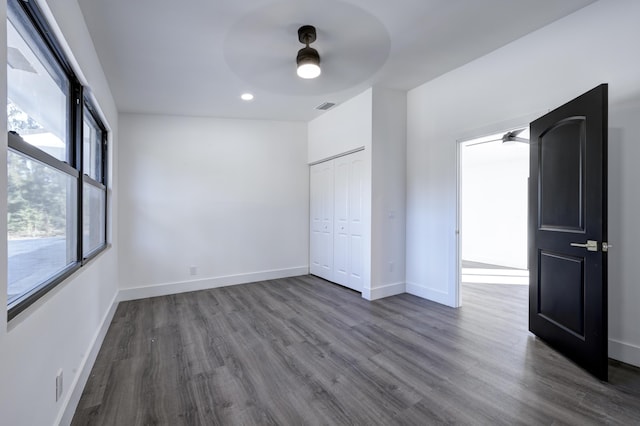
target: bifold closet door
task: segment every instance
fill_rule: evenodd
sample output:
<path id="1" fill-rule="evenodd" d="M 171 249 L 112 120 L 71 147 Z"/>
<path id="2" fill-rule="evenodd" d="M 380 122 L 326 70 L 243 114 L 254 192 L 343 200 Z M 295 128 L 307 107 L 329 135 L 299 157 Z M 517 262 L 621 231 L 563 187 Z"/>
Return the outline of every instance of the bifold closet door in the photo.
<path id="1" fill-rule="evenodd" d="M 363 249 L 362 237 L 363 233 L 362 217 L 363 211 L 362 204 L 364 187 L 363 178 L 363 152 L 359 152 L 311 166 L 310 171 L 310 227 L 310 273 L 358 291 L 362 291 Z"/>
<path id="2" fill-rule="evenodd" d="M 362 236 L 363 228 L 362 223 L 363 163 L 363 151 L 337 158 L 334 161 L 334 262 L 334 282 L 338 283 L 358 291 L 362 291 L 362 256 L 363 251 Z"/>
<path id="3" fill-rule="evenodd" d="M 332 281 L 334 280 L 333 273 L 333 227 L 334 205 L 334 165 L 332 161 L 321 163 L 310 167 L 310 210 L 311 214 L 310 233 L 310 273 Z"/>
<path id="4" fill-rule="evenodd" d="M 364 231 L 363 216 L 364 212 L 363 199 L 365 191 L 364 174 L 364 151 L 353 154 L 350 160 L 349 201 L 349 252 L 350 256 L 349 275 L 349 281 L 348 286 L 353 289 L 362 292 L 363 288 L 363 267 L 364 250 L 363 235 Z"/>
<path id="5" fill-rule="evenodd" d="M 350 162 L 344 156 L 335 160 L 334 169 L 334 282 L 348 287 L 349 277 L 349 194 L 349 186 Z"/>

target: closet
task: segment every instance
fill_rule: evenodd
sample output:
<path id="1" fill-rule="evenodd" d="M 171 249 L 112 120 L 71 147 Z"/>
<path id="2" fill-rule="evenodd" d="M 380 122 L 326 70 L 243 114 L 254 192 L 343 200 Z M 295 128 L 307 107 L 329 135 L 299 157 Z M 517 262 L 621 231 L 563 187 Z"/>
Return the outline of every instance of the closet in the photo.
<path id="1" fill-rule="evenodd" d="M 310 273 L 360 292 L 363 288 L 363 231 L 364 151 L 349 154 L 310 166 Z"/>

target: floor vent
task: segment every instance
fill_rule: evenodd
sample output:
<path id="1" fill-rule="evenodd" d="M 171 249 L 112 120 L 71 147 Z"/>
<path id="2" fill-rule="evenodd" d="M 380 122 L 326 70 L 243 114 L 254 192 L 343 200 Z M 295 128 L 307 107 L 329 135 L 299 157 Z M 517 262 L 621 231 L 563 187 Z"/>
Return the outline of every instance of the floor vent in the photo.
<path id="1" fill-rule="evenodd" d="M 330 109 L 336 105 L 337 104 L 329 102 L 325 102 L 316 107 L 317 110 L 321 110 L 325 111 Z"/>

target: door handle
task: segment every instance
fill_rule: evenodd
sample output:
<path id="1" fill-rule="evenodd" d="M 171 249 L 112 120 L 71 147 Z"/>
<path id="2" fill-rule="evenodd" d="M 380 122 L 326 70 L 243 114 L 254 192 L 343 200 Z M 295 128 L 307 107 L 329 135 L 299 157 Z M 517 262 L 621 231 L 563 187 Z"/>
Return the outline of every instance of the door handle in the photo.
<path id="1" fill-rule="evenodd" d="M 585 248 L 589 251 L 597 252 L 598 250 L 598 245 L 597 241 L 591 240 L 587 240 L 587 242 L 585 243 L 575 243 L 573 242 L 569 244 L 573 247 L 578 247 Z"/>

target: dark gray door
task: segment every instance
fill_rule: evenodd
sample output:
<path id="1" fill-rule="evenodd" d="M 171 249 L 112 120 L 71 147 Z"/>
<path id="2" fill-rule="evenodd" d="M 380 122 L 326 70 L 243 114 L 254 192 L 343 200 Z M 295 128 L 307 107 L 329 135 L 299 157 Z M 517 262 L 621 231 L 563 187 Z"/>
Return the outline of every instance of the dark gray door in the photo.
<path id="1" fill-rule="evenodd" d="M 529 330 L 553 347 L 602 380 L 607 380 L 608 357 L 607 352 L 607 169 L 607 86 L 603 84 L 531 123 L 530 154 L 529 252 L 530 286 Z"/>

